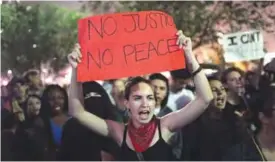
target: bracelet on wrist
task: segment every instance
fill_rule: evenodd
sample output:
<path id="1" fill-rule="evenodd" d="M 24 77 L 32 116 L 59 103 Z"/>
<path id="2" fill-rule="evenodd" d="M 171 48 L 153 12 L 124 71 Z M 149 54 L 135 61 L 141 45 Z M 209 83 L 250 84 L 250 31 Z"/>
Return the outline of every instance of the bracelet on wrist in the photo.
<path id="1" fill-rule="evenodd" d="M 202 71 L 201 65 L 197 70 L 192 73 L 192 77 L 193 77 L 198 74 L 198 73 Z"/>

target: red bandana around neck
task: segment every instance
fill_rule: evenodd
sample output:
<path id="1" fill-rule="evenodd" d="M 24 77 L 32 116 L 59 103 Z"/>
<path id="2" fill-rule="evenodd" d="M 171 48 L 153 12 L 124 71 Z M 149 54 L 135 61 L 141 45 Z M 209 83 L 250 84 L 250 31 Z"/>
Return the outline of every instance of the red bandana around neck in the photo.
<path id="1" fill-rule="evenodd" d="M 150 122 L 146 124 L 141 126 L 142 127 L 136 128 L 134 127 L 132 122 L 130 121 L 128 125 L 128 130 L 129 136 L 133 145 L 134 148 L 136 152 L 142 152 L 149 148 L 151 142 L 154 136 L 157 126 L 156 122 L 156 118 L 154 117 Z"/>

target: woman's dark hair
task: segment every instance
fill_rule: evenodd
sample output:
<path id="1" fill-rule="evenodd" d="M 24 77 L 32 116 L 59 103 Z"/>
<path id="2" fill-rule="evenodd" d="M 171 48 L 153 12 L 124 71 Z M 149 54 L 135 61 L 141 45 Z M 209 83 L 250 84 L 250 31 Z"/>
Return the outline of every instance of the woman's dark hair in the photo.
<path id="1" fill-rule="evenodd" d="M 167 107 L 166 106 L 168 101 L 170 89 L 169 88 L 169 82 L 167 78 L 163 75 L 159 73 L 154 73 L 156 74 L 152 74 L 149 76 L 149 80 L 152 81 L 158 79 L 164 81 L 166 85 L 167 91 L 165 96 L 162 102 L 161 103 L 161 108 Z"/>
<path id="2" fill-rule="evenodd" d="M 41 97 L 37 95 L 33 94 L 30 95 L 29 94 L 26 100 L 26 104 L 27 103 L 29 99 L 33 97 L 34 98 L 36 98 L 40 100 L 41 102 Z"/>
<path id="3" fill-rule="evenodd" d="M 43 117 L 43 118 L 47 119 L 48 117 L 48 119 L 52 117 L 52 115 L 49 102 L 49 92 L 56 90 L 62 92 L 62 93 L 64 96 L 64 105 L 63 110 L 64 112 L 68 112 L 68 95 L 66 90 L 60 86 L 58 85 L 48 85 L 45 89 L 42 95 L 41 100 L 42 101 L 41 104 L 41 114 Z"/>
<path id="4" fill-rule="evenodd" d="M 220 81 L 220 80 L 217 74 L 215 74 L 207 76 L 207 78 L 208 82 L 217 80 Z"/>
<path id="5" fill-rule="evenodd" d="M 237 72 L 242 76 L 244 76 L 244 72 L 240 69 L 236 67 L 231 67 L 227 69 L 222 73 L 221 79 L 222 83 L 226 83 L 227 82 L 227 78 L 228 74 L 230 74 L 232 72 Z"/>
<path id="6" fill-rule="evenodd" d="M 126 84 L 125 89 L 124 98 L 127 100 L 129 100 L 129 97 L 131 92 L 131 88 L 136 85 L 140 83 L 145 83 L 151 86 L 151 85 L 150 81 L 142 77 L 138 76 L 139 77 L 135 77 L 129 78 L 129 79 Z"/>

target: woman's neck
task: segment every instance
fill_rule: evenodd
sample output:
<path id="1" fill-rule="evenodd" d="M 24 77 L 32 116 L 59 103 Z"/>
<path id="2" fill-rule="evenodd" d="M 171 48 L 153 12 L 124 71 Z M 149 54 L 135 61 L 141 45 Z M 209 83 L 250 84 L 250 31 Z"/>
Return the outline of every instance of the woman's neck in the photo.
<path id="1" fill-rule="evenodd" d="M 135 129 L 137 129 L 141 127 L 142 125 L 142 124 L 135 122 L 132 123 Z"/>
<path id="2" fill-rule="evenodd" d="M 148 123 L 142 123 L 132 120 L 131 121 L 132 124 L 135 129 L 138 129 L 142 126 L 144 126 L 148 124 L 152 121 L 154 117 L 152 118 L 151 119 Z"/>

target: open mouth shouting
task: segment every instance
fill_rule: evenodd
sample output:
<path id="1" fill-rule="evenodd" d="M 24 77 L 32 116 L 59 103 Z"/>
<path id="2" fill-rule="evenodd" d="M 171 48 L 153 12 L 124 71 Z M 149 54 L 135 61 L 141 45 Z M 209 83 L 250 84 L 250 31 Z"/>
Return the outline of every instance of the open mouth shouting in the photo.
<path id="1" fill-rule="evenodd" d="M 225 102 L 225 97 L 221 96 L 219 96 L 219 98 L 218 96 L 216 100 L 217 104 L 221 105 L 222 104 Z"/>
<path id="2" fill-rule="evenodd" d="M 144 120 L 148 119 L 150 114 L 150 111 L 148 110 L 143 110 L 138 113 L 141 119 Z"/>

